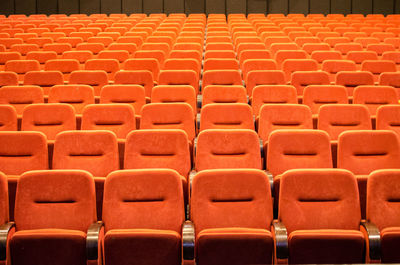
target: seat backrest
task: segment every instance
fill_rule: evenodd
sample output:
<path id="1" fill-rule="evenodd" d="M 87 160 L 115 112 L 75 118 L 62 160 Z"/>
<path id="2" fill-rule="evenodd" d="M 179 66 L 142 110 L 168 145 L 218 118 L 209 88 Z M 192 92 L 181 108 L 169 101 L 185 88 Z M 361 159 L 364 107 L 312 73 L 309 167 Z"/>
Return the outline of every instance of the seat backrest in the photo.
<path id="1" fill-rule="evenodd" d="M 385 72 L 396 72 L 396 65 L 393 61 L 389 60 L 364 60 L 361 66 L 361 70 L 364 71 L 368 71 L 372 73 L 373 74 L 378 74 Z"/>
<path id="2" fill-rule="evenodd" d="M 3 71 L 1 72 L 0 73 L 0 87 L 9 85 L 13 86 L 17 86 L 18 84 L 18 75 L 14 72 L 9 72 L 11 71 L 5 72 L 7 71 Z"/>
<path id="3" fill-rule="evenodd" d="M 363 105 L 357 104 L 328 104 L 320 107 L 318 115 L 318 129 L 326 131 L 330 136 L 331 140 L 337 140 L 341 132 L 349 130 L 371 130 L 372 128 L 370 115 L 367 107 Z"/>
<path id="4" fill-rule="evenodd" d="M 210 70 L 203 72 L 203 75 L 202 86 L 204 90 L 204 88 L 209 85 L 243 85 L 241 76 L 239 71 L 237 70 Z"/>
<path id="5" fill-rule="evenodd" d="M 112 171 L 119 169 L 118 147 L 116 135 L 112 132 L 108 131 L 95 130 L 93 131 L 65 131 L 58 134 L 55 140 L 53 158 L 53 169 L 80 169 L 88 171 L 96 177 L 105 177 Z"/>
<path id="6" fill-rule="evenodd" d="M 43 91 L 45 95 L 48 95 L 50 88 L 55 85 L 63 85 L 64 81 L 62 73 L 59 71 L 31 71 L 27 73 L 26 73 L 24 77 L 24 85 L 36 85 L 42 87 Z"/>
<path id="7" fill-rule="evenodd" d="M 379 85 L 383 85 L 395 87 L 397 89 L 399 89 L 400 87 L 400 73 L 398 72 L 388 72 L 386 73 L 382 73 L 379 78 Z"/>
<path id="8" fill-rule="evenodd" d="M 107 85 L 102 88 L 100 95 L 100 104 L 109 103 L 122 103 L 129 104 L 134 107 L 135 115 L 140 115 L 142 106 L 146 103 L 144 86 L 139 85 Z"/>
<path id="9" fill-rule="evenodd" d="M 242 85 L 209 85 L 203 89 L 202 94 L 202 106 L 212 103 L 246 103 L 248 102 L 246 90 Z"/>
<path id="10" fill-rule="evenodd" d="M 227 168 L 251 168 L 260 169 L 262 168 L 260 146 L 258 136 L 256 132 L 252 130 L 244 129 L 227 130 L 221 129 L 209 129 L 198 133 L 195 162 L 195 167 L 197 171 L 208 169 Z"/>
<path id="11" fill-rule="evenodd" d="M 96 221 L 96 210 L 95 183 L 91 174 L 82 170 L 39 170 L 24 173 L 19 179 L 16 193 L 15 210 L 15 221 L 17 230 L 45 229 L 45 228 L 78 230 L 86 233 L 90 225 Z"/>
<path id="12" fill-rule="evenodd" d="M 107 73 L 103 70 L 79 70 L 72 72 L 69 79 L 69 84 L 74 84 L 89 85 L 93 87 L 95 96 L 99 96 L 102 87 L 108 84 L 108 78 Z"/>
<path id="13" fill-rule="evenodd" d="M 38 86 L 28 85 L 30 86 L 4 86 L 0 88 L 0 104 L 8 104 L 13 106 L 16 110 L 18 115 L 21 115 L 25 106 L 36 103 L 44 103 L 44 97 L 42 88 Z"/>
<path id="14" fill-rule="evenodd" d="M 114 84 L 135 85 L 140 85 L 144 87 L 146 97 L 150 97 L 151 96 L 151 92 L 154 82 L 154 80 L 151 72 L 147 70 L 129 70 L 125 71 L 120 71 L 116 72 L 114 79 Z"/>
<path id="15" fill-rule="evenodd" d="M 34 60 L 10 60 L 6 62 L 5 67 L 5 71 L 12 71 L 18 74 L 24 74 L 30 71 L 39 71 L 40 69 L 40 65 L 38 61 Z"/>
<path id="16" fill-rule="evenodd" d="M 383 105 L 379 107 L 378 107 L 377 111 L 376 120 L 376 129 L 379 130 L 391 130 L 395 132 L 399 135 L 400 135 L 400 105 Z"/>
<path id="17" fill-rule="evenodd" d="M 191 106 L 194 113 L 197 113 L 197 97 L 195 89 L 189 85 L 159 85 L 154 87 L 153 86 L 151 97 L 151 103 L 187 103 Z"/>
<path id="18" fill-rule="evenodd" d="M 374 85 L 374 81 L 372 73 L 371 73 L 367 71 L 342 71 L 337 73 L 336 78 L 336 85 L 341 85 L 346 87 L 348 92 L 348 96 L 353 96 L 353 92 L 355 88 L 356 87 L 362 85 Z"/>
<path id="19" fill-rule="evenodd" d="M 299 95 L 303 95 L 304 88 L 309 85 L 329 85 L 330 83 L 329 77 L 328 73 L 321 71 L 297 71 L 292 73 L 291 78 L 291 85 L 293 85 L 297 90 L 297 94 Z"/>
<path id="20" fill-rule="evenodd" d="M 124 170 L 112 172 L 106 179 L 104 187 L 103 216 L 106 232 L 113 229 L 147 229 L 170 230 L 181 233 L 181 229 L 184 218 L 184 208 L 182 184 L 179 174 L 175 171 L 170 169 L 142 169 L 138 170 Z"/>
<path id="21" fill-rule="evenodd" d="M 366 214 L 367 221 L 371 222 L 377 226 L 379 230 L 389 227 L 400 227 L 400 210 L 398 202 L 399 196 L 400 170 L 396 169 L 383 169 L 381 170 L 376 170 L 369 175 L 367 185 L 367 216 Z"/>
<path id="22" fill-rule="evenodd" d="M 313 114 L 318 114 L 319 109 L 322 105 L 329 104 L 348 104 L 348 97 L 346 88 L 344 86 L 334 85 L 311 85 L 304 88 L 304 92 L 303 99 L 303 104 L 309 106 Z"/>
<path id="23" fill-rule="evenodd" d="M 278 220 L 283 222 L 287 229 L 288 234 L 296 230 L 328 229 L 359 230 L 359 226 L 361 218 L 357 181 L 350 171 L 338 169 L 294 169 L 284 173 L 281 179 L 280 187 Z"/>
<path id="24" fill-rule="evenodd" d="M 258 117 L 260 112 L 261 107 L 265 104 L 298 104 L 296 88 L 290 85 L 259 85 L 253 88 L 252 101 L 253 112 L 256 117 Z"/>
<path id="25" fill-rule="evenodd" d="M 258 133 L 260 138 L 264 141 L 268 141 L 269 136 L 272 131 L 280 129 L 313 129 L 312 115 L 311 111 L 309 107 L 305 105 L 295 104 L 265 104 L 261 107 L 258 122 Z"/>
<path id="26" fill-rule="evenodd" d="M 0 105 L 0 131 L 17 131 L 17 113 L 14 107 L 10 105 L 7 105 L 3 104 L 5 105 Z"/>
<path id="27" fill-rule="evenodd" d="M 390 86 L 357 86 L 354 91 L 354 95 L 353 104 L 363 104 L 367 106 L 369 110 L 371 115 L 376 115 L 377 108 L 382 105 L 391 104 L 398 104 L 398 94 L 396 89 Z"/>
<path id="28" fill-rule="evenodd" d="M 200 171 L 193 180 L 191 198 L 191 212 L 192 220 L 195 225 L 195 231 L 197 234 L 205 229 L 214 228 L 230 228 L 234 227 L 255 228 L 270 230 L 270 226 L 273 218 L 271 192 L 267 176 L 263 171 L 255 169 L 231 169 L 227 170 L 221 169 Z"/>
<path id="29" fill-rule="evenodd" d="M 46 104 L 32 104 L 25 107 L 22 116 L 21 131 L 39 131 L 45 134 L 48 140 L 54 140 L 57 134 L 62 131 L 71 130 L 76 130 L 76 124 L 75 111 L 72 106 L 68 104 L 54 103 L 50 103 Z"/>
<path id="30" fill-rule="evenodd" d="M 7 175 L 19 175 L 26 171 L 35 170 L 43 170 L 49 168 L 48 161 L 48 151 L 46 137 L 43 133 L 37 132 L 20 132 L 2 131 L 0 134 L 0 151 L 1 155 L 0 160 L 0 171 Z"/>
<path id="31" fill-rule="evenodd" d="M 340 134 L 338 140 L 338 153 L 337 162 L 338 168 L 342 168 L 350 170 L 356 175 L 366 175 L 377 169 L 398 168 L 400 167 L 400 144 L 396 134 L 392 131 L 380 130 L 362 130 L 358 131 L 346 131 Z"/>
<path id="32" fill-rule="evenodd" d="M 199 78 L 197 73 L 193 70 L 161 70 L 158 79 L 158 83 L 161 85 L 189 85 L 195 88 L 197 94 L 199 90 Z"/>
<path id="33" fill-rule="evenodd" d="M 158 77 L 160 69 L 160 65 L 157 59 L 153 58 L 133 58 L 126 60 L 124 66 L 124 70 L 147 70 L 151 72 L 154 80 L 158 80 Z"/>
<path id="34" fill-rule="evenodd" d="M 94 104 L 95 101 L 94 96 L 94 91 L 92 87 L 88 85 L 56 85 L 51 88 L 49 94 L 48 103 L 66 103 L 71 105 L 74 107 L 76 114 L 81 114 L 85 106 L 89 104 Z"/>
<path id="35" fill-rule="evenodd" d="M 160 130 L 156 129 L 144 130 L 135 130 L 128 134 L 125 149 L 124 168 L 127 169 L 163 168 L 175 169 L 181 176 L 187 177 L 191 166 L 190 159 L 189 144 L 187 135 L 183 130 L 175 129 L 168 129 Z"/>
<path id="36" fill-rule="evenodd" d="M 200 131 L 211 129 L 247 129 L 254 130 L 254 122 L 252 108 L 248 104 L 242 103 L 215 103 L 211 104 L 208 104 L 201 109 L 200 126 Z"/>
<path id="37" fill-rule="evenodd" d="M 136 124 L 135 113 L 134 109 L 131 105 L 127 104 L 119 103 L 112 103 L 108 104 L 93 104 L 87 105 L 83 110 L 82 115 L 82 119 L 81 130 L 108 130 L 114 132 L 118 138 L 125 139 L 129 132 L 136 129 Z"/>
<path id="38" fill-rule="evenodd" d="M 267 169 L 275 176 L 282 174 L 289 169 L 306 168 L 332 168 L 332 159 L 330 141 L 329 135 L 326 132 L 318 130 L 296 129 L 283 130 L 277 130 L 271 133 L 268 139 L 267 162 Z"/>
<path id="39" fill-rule="evenodd" d="M 0 215 L 0 223 L 3 224 L 7 223 L 9 220 L 9 205 L 8 188 L 8 184 L 6 175 L 4 173 L 0 172 L 0 210 L 1 208 Z"/>
<path id="40" fill-rule="evenodd" d="M 146 104 L 142 109 L 140 127 L 142 129 L 181 129 L 185 131 L 189 140 L 192 141 L 195 136 L 195 129 L 194 116 L 193 111 L 190 105 L 186 103 L 152 103 L 150 104 Z"/>

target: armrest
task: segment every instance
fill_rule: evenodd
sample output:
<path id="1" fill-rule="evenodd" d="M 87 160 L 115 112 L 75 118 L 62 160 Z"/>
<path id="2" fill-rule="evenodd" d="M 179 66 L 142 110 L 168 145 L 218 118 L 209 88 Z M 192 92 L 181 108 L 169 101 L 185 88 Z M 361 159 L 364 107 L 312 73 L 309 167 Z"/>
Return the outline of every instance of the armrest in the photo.
<path id="1" fill-rule="evenodd" d="M 195 236 L 195 231 L 194 224 L 190 221 L 189 220 L 184 222 L 182 229 L 182 239 L 183 259 L 186 260 L 194 260 L 194 256 Z"/>
<path id="2" fill-rule="evenodd" d="M 199 114 L 198 112 L 196 115 L 196 122 L 197 130 L 200 131 L 201 116 L 200 112 Z"/>
<path id="3" fill-rule="evenodd" d="M 362 221 L 361 224 L 365 229 L 368 235 L 369 247 L 369 255 L 371 260 L 380 260 L 381 258 L 381 241 L 380 232 L 376 225 L 370 222 Z"/>
<path id="4" fill-rule="evenodd" d="M 276 242 L 276 255 L 278 259 L 287 259 L 288 257 L 288 244 L 287 231 L 285 225 L 281 222 L 280 222 L 276 220 L 274 222 L 273 220 L 273 225 L 275 234 Z"/>
<path id="5" fill-rule="evenodd" d="M 272 173 L 267 170 L 263 171 L 267 174 L 271 189 L 271 192 L 273 192 L 274 186 L 274 177 Z"/>
<path id="6" fill-rule="evenodd" d="M 99 241 L 100 231 L 103 225 L 103 221 L 99 221 L 90 225 L 87 232 L 86 247 L 87 260 L 97 260 L 98 258 L 98 245 Z"/>
<path id="7" fill-rule="evenodd" d="M 197 173 L 197 171 L 195 170 L 191 170 L 189 174 L 189 179 L 190 186 L 191 188 L 192 184 L 194 178 Z"/>
<path id="8" fill-rule="evenodd" d="M 197 108 L 200 109 L 202 108 L 202 104 L 203 96 L 201 95 L 197 95 Z"/>
<path id="9" fill-rule="evenodd" d="M 264 157 L 264 144 L 262 139 L 259 139 L 259 143 L 260 149 L 261 157 Z"/>
<path id="10" fill-rule="evenodd" d="M 1 261 L 5 261 L 6 260 L 7 252 L 7 243 L 8 235 L 10 231 L 14 226 L 14 222 L 10 222 L 0 225 L 0 259 Z"/>

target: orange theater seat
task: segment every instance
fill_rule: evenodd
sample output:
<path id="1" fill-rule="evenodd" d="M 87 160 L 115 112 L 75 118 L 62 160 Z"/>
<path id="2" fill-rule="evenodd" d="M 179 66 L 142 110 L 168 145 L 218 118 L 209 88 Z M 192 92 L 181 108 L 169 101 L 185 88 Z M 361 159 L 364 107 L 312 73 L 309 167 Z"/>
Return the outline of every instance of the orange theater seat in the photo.
<path id="1" fill-rule="evenodd" d="M 273 257 L 273 237 L 270 226 L 273 218 L 271 194 L 267 176 L 261 170 L 253 169 L 232 169 L 226 170 L 219 169 L 199 172 L 193 179 L 191 209 L 191 213 L 194 229 L 193 239 L 195 243 L 195 254 L 196 264 L 218 265 L 233 264 L 271 264 Z"/>
<path id="2" fill-rule="evenodd" d="M 373 260 L 378 260 L 384 263 L 396 263 L 400 262 L 400 257 L 397 251 L 397 247 L 399 243 L 400 236 L 399 229 L 400 225 L 397 217 L 399 213 L 399 209 L 394 201 L 399 195 L 399 189 L 397 188 L 400 182 L 400 171 L 395 169 L 387 169 L 385 170 L 376 170 L 369 175 L 367 186 L 367 214 L 366 219 L 367 223 L 365 227 L 371 228 L 366 231 L 369 233 L 369 248 L 366 253 L 369 253 L 368 259 Z M 377 242 L 376 237 L 378 240 L 379 244 L 373 244 Z"/>
<path id="3" fill-rule="evenodd" d="M 380 169 L 394 169 L 400 167 L 400 145 L 397 135 L 393 131 L 379 130 L 363 130 L 358 131 L 347 131 L 340 134 L 338 141 L 338 150 L 337 167 L 349 170 L 357 177 L 359 188 L 361 209 L 363 218 L 365 215 L 366 195 L 366 191 L 368 176 L 372 171 Z"/>
<path id="4" fill-rule="evenodd" d="M 17 131 L 18 128 L 17 123 L 17 114 L 15 109 L 12 105 L 0 105 L 0 131 Z"/>
<path id="5" fill-rule="evenodd" d="M 103 70 L 79 70 L 71 73 L 69 80 L 69 84 L 73 84 L 88 85 L 94 88 L 94 96 L 98 97 L 100 96 L 100 92 L 102 87 L 108 84 L 108 78 L 107 73 Z"/>
<path id="6" fill-rule="evenodd" d="M 118 264 L 154 264 L 173 265 L 181 263 L 182 227 L 185 218 L 183 194 L 180 177 L 176 171 L 169 169 L 140 169 L 134 170 L 115 171 L 108 176 L 105 183 L 103 220 L 105 224 L 105 234 L 103 245 L 104 262 L 111 265 Z"/>
<path id="7" fill-rule="evenodd" d="M 7 104 L 11 105 L 16 109 L 18 117 L 20 118 L 22 114 L 24 107 L 30 104 L 40 103 L 44 103 L 44 99 L 43 90 L 38 86 L 34 86 L 29 85 L 25 86 L 6 86 L 0 87 L 0 104 Z"/>
<path id="8" fill-rule="evenodd" d="M 32 262 L 36 264 L 54 264 L 54 262 L 65 265 L 70 264 L 83 265 L 90 261 L 97 264 L 97 258 L 101 262 L 99 238 L 104 233 L 101 229 L 102 224 L 96 222 L 95 188 L 93 178 L 88 172 L 75 170 L 61 171 L 53 170 L 49 171 L 38 171 L 28 172 L 22 175 L 18 183 L 16 201 L 15 214 L 16 232 L 12 237 L 10 243 L 10 253 L 13 264 L 26 264 Z"/>
<path id="9" fill-rule="evenodd" d="M 128 70 L 124 71 L 117 71 L 114 77 L 114 84 L 123 85 L 139 85 L 143 87 L 144 87 L 145 95 L 148 100 L 150 99 L 151 93 L 152 87 L 153 89 L 154 81 L 153 76 L 151 72 L 147 70 Z"/>
<path id="10" fill-rule="evenodd" d="M 400 126 L 399 128 L 400 120 L 400 105 L 383 105 L 379 107 L 378 107 L 377 111 L 376 120 L 376 129 L 379 130 L 391 130 L 400 135 Z"/>
<path id="11" fill-rule="evenodd" d="M 63 76 L 61 72 L 57 71 L 31 71 L 27 73 L 26 73 L 24 77 L 24 85 L 35 85 L 40 86 L 43 90 L 44 95 L 48 96 L 50 88 L 55 85 L 63 85 L 64 83 Z"/>
<path id="12" fill-rule="evenodd" d="M 351 172 L 345 170 L 331 169 L 299 169 L 285 172 L 282 177 L 281 182 L 278 221 L 274 225 L 276 237 L 283 236 L 282 240 L 276 240 L 277 258 L 282 259 L 288 258 L 289 264 L 322 263 L 364 263 L 365 238 L 360 230 L 361 217 L 358 196 L 357 182 Z M 333 250 L 336 255 L 331 255 Z"/>

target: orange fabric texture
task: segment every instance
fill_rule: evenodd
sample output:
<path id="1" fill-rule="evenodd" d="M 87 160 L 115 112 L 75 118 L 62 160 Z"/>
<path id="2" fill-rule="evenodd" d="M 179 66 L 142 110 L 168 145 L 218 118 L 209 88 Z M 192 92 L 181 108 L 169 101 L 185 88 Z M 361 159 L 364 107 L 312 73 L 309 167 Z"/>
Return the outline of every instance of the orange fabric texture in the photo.
<path id="1" fill-rule="evenodd" d="M 285 130 L 277 130 L 271 133 L 268 140 L 267 161 L 267 169 L 275 176 L 283 174 L 286 170 L 300 168 L 332 168 L 332 160 L 330 142 L 329 136 L 326 132 L 318 130 L 311 130 L 303 129 L 299 130 L 293 129 L 287 129 Z"/>
<path id="2" fill-rule="evenodd" d="M 115 84 L 136 85 L 140 85 L 144 87 L 146 97 L 150 97 L 151 95 L 151 90 L 154 84 L 154 82 L 151 71 L 145 70 L 130 70 L 128 71 L 119 71 L 114 75 Z"/>
<path id="3" fill-rule="evenodd" d="M 8 190 L 8 186 L 7 179 L 6 175 L 1 172 L 0 173 L 0 223 L 3 224 L 7 223 L 9 220 L 9 205 Z"/>
<path id="4" fill-rule="evenodd" d="M 365 104 L 369 110 L 371 115 L 376 115 L 377 109 L 380 105 L 393 104 L 398 104 L 398 95 L 396 89 L 390 86 L 359 86 L 355 88 L 353 97 L 354 97 L 353 104 Z"/>
<path id="5" fill-rule="evenodd" d="M 48 103 L 67 103 L 73 106 L 75 110 L 76 114 L 81 114 L 85 106 L 89 104 L 94 104 L 95 100 L 94 95 L 94 91 L 92 87 L 88 85 L 56 85 L 51 88 L 49 94 Z"/>
<path id="6" fill-rule="evenodd" d="M 238 103 L 225 103 L 221 104 L 216 103 L 212 104 L 205 105 L 201 110 L 200 132 L 207 129 L 247 129 L 254 130 L 254 125 L 252 109 L 248 104 Z"/>
<path id="7" fill-rule="evenodd" d="M 399 227 L 389 227 L 391 228 L 386 228 L 381 231 L 381 261 L 387 263 L 399 263 L 400 261 L 400 256 L 398 251 L 398 247 L 400 243 L 400 231 Z"/>
<path id="8" fill-rule="evenodd" d="M 258 121 L 258 133 L 260 138 L 264 141 L 268 141 L 268 138 L 271 132 L 278 129 L 312 129 L 312 116 L 311 111 L 308 106 L 304 105 L 294 104 L 264 104 L 261 108 Z"/>
<path id="9" fill-rule="evenodd" d="M 185 131 L 189 140 L 192 141 L 195 136 L 195 129 L 194 116 L 193 111 L 189 104 L 185 103 L 152 103 L 145 105 L 142 109 L 142 115 L 140 125 L 140 129 L 180 129 Z"/>
<path id="10" fill-rule="evenodd" d="M 286 84 L 286 80 L 285 74 L 283 71 L 279 70 L 254 70 L 250 72 L 249 72 L 245 80 L 248 96 L 252 95 L 253 93 L 254 88 L 259 85 L 284 85 Z"/>
<path id="11" fill-rule="evenodd" d="M 1 105 L 0 108 L 0 131 L 17 131 L 17 115 L 16 111 L 14 107 L 9 105 Z"/>
<path id="12" fill-rule="evenodd" d="M 82 114 L 82 119 L 81 130 L 106 130 L 114 132 L 119 139 L 125 139 L 129 132 L 136 129 L 136 125 L 135 112 L 133 107 L 128 104 L 92 104 L 85 107 Z"/>
<path id="13" fill-rule="evenodd" d="M 270 187 L 267 176 L 263 171 L 255 169 L 231 169 L 227 170 L 221 169 L 205 170 L 200 172 L 195 176 L 192 186 L 191 213 L 192 219 L 195 225 L 195 231 L 197 235 L 203 231 L 215 228 L 244 228 L 252 228 L 256 229 L 269 230 L 273 218 L 272 213 L 272 204 Z"/>
<path id="14" fill-rule="evenodd" d="M 190 161 L 189 144 L 187 135 L 183 130 L 173 129 L 153 130 L 139 130 L 131 132 L 127 137 L 125 151 L 124 168 L 127 169 L 163 168 L 168 168 L 176 170 L 180 174 L 185 177 L 187 176 L 190 170 Z"/>
<path id="15" fill-rule="evenodd" d="M 203 77 L 202 84 L 203 89 L 209 85 L 242 85 L 242 79 L 239 71 L 237 70 L 210 70 L 203 73 Z"/>
<path id="16" fill-rule="evenodd" d="M 144 86 L 139 85 L 107 85 L 102 88 L 100 95 L 100 104 L 109 103 L 122 103 L 129 104 L 133 106 L 135 111 L 135 115 L 140 115 L 142 107 L 146 103 Z"/>
<path id="17" fill-rule="evenodd" d="M 199 90 L 199 85 L 198 74 L 193 70 L 161 70 L 158 79 L 159 84 L 162 85 L 189 85 L 195 88 L 197 94 Z"/>
<path id="18" fill-rule="evenodd" d="M 309 85 L 330 85 L 329 76 L 326 72 L 318 71 L 297 71 L 292 74 L 291 79 L 291 84 L 296 87 L 298 96 L 299 95 L 303 95 L 304 88 Z"/>
<path id="19" fill-rule="evenodd" d="M 348 97 L 346 88 L 344 86 L 330 85 L 310 85 L 305 88 L 303 98 L 303 104 L 309 106 L 313 114 L 317 114 L 321 106 L 325 104 L 348 104 Z"/>
<path id="20" fill-rule="evenodd" d="M 99 96 L 100 94 L 101 89 L 103 86 L 108 84 L 108 78 L 107 73 L 103 70 L 78 70 L 80 71 L 75 71 L 71 73 L 69 80 L 69 84 L 78 84 L 89 85 L 93 87 L 95 96 Z"/>
<path id="21" fill-rule="evenodd" d="M 378 107 L 377 111 L 376 122 L 376 129 L 379 130 L 391 130 L 395 132 L 399 135 L 400 135 L 400 129 L 397 125 L 400 120 L 400 106 L 398 105 L 384 105 L 379 107 Z"/>
<path id="22" fill-rule="evenodd" d="M 197 140 L 197 144 L 195 162 L 195 167 L 197 171 L 208 169 L 227 168 L 251 168 L 262 169 L 261 157 L 259 141 L 257 133 L 252 130 L 244 129 L 227 130 L 221 129 L 209 129 L 199 133 Z"/>
<path id="23" fill-rule="evenodd" d="M 87 172 L 80 170 L 44 170 L 42 171 L 33 171 L 24 173 L 19 179 L 16 196 L 15 211 L 15 219 L 17 231 L 48 228 L 59 229 L 68 229 L 86 232 L 90 224 L 96 221 L 96 207 L 94 181 L 92 175 Z"/>
<path id="24" fill-rule="evenodd" d="M 21 131 L 38 131 L 43 132 L 46 136 L 48 140 L 54 140 L 57 134 L 62 131 L 71 130 L 75 130 L 76 128 L 75 110 L 72 106 L 68 104 L 54 103 L 50 103 L 46 104 L 32 104 L 25 107 L 22 118 Z"/>
<path id="25" fill-rule="evenodd" d="M 378 130 L 374 131 L 370 130 L 371 131 L 348 131 L 344 132 L 339 136 L 338 143 L 338 168 L 348 169 L 357 175 L 367 175 L 376 169 L 399 168 L 400 164 L 400 145 L 396 134 L 391 131 Z"/>
<path id="26" fill-rule="evenodd" d="M 353 95 L 353 91 L 355 87 L 362 85 L 374 85 L 373 75 L 369 72 L 365 71 L 341 71 L 337 73 L 336 78 L 336 85 L 342 85 L 346 87 L 348 91 L 348 95 L 351 96 Z"/>
<path id="27" fill-rule="evenodd" d="M 38 132 L 9 132 L 0 132 L 0 152 L 2 156 L 0 160 L 0 171 L 8 175 L 19 175 L 26 171 L 47 169 L 49 168 L 48 161 L 48 152 L 45 134 Z"/>
<path id="28" fill-rule="evenodd" d="M 192 86 L 188 85 L 161 85 L 153 87 L 151 97 L 151 103 L 177 103 L 181 102 L 183 103 L 187 103 L 191 106 L 194 113 L 197 113 L 197 102 L 196 91 Z"/>
<path id="29" fill-rule="evenodd" d="M 105 177 L 112 171 L 119 169 L 118 147 L 116 135 L 112 132 L 108 131 L 94 130 L 96 131 L 67 131 L 59 133 L 56 137 L 54 146 L 53 163 L 53 169 L 80 169 L 88 171 L 96 177 Z"/>
<path id="30" fill-rule="evenodd" d="M 137 229 L 145 229 L 168 230 L 176 232 L 179 236 L 181 232 L 181 227 L 184 220 L 184 209 L 182 185 L 179 174 L 175 171 L 170 169 L 142 169 L 140 170 L 126 170 L 116 171 L 112 173 L 106 178 L 104 190 L 104 198 L 103 219 L 105 223 L 105 228 L 107 233 L 116 229 L 123 229 L 135 231 Z"/>
<path id="31" fill-rule="evenodd" d="M 338 169 L 295 169 L 286 172 L 281 176 L 280 190 L 279 213 L 278 219 L 284 223 L 289 234 L 298 230 L 334 229 L 359 230 L 359 225 L 361 217 L 358 195 L 358 189 L 356 179 L 350 171 Z"/>
<path id="32" fill-rule="evenodd" d="M 21 115 L 25 106 L 35 103 L 44 103 L 44 97 L 42 88 L 38 86 L 4 86 L 0 88 L 0 104 L 8 104 L 14 106 L 17 112 L 17 115 Z"/>
<path id="33" fill-rule="evenodd" d="M 36 85 L 42 87 L 43 90 L 45 95 L 48 95 L 50 88 L 51 87 L 55 85 L 63 85 L 64 83 L 63 76 L 61 72 L 57 71 L 31 71 L 27 73 L 26 73 L 24 77 L 24 85 Z"/>
<path id="34" fill-rule="evenodd" d="M 368 110 L 366 106 L 357 104 L 328 104 L 320 107 L 318 115 L 318 129 L 326 131 L 330 136 L 331 140 L 337 140 L 341 132 L 348 130 L 371 130 L 372 128 L 370 115 Z"/>
<path id="35" fill-rule="evenodd" d="M 400 207 L 395 202 L 399 198 L 400 174 L 400 169 L 383 169 L 381 170 L 376 170 L 369 175 L 367 186 L 367 220 L 376 225 L 383 233 L 384 228 L 396 227 L 400 227 Z"/>
<path id="36" fill-rule="evenodd" d="M 296 89 L 294 86 L 286 85 L 258 85 L 253 89 L 252 100 L 252 105 L 254 114 L 257 118 L 261 109 L 264 104 L 284 104 L 282 103 L 296 104 L 298 103 Z"/>
<path id="37" fill-rule="evenodd" d="M 202 94 L 203 98 L 202 99 L 202 107 L 210 103 L 247 103 L 247 96 L 246 89 L 241 85 L 209 85 L 203 89 Z"/>

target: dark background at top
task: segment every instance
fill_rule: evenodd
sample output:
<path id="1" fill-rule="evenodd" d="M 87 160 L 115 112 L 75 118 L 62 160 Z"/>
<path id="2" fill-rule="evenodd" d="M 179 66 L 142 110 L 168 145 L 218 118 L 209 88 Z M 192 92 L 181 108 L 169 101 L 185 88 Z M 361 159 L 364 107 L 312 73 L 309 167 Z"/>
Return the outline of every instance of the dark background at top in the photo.
<path id="1" fill-rule="evenodd" d="M 134 13 L 199 13 L 284 13 L 322 13 L 326 14 L 331 13 L 360 13 L 364 14 L 377 13 L 389 14 L 396 13 L 400 13 L 400 0 L 0 0 L 0 14 L 55 14 L 59 13 L 64 14 L 87 13 L 85 14 L 100 13 L 125 13 L 129 14 Z"/>

